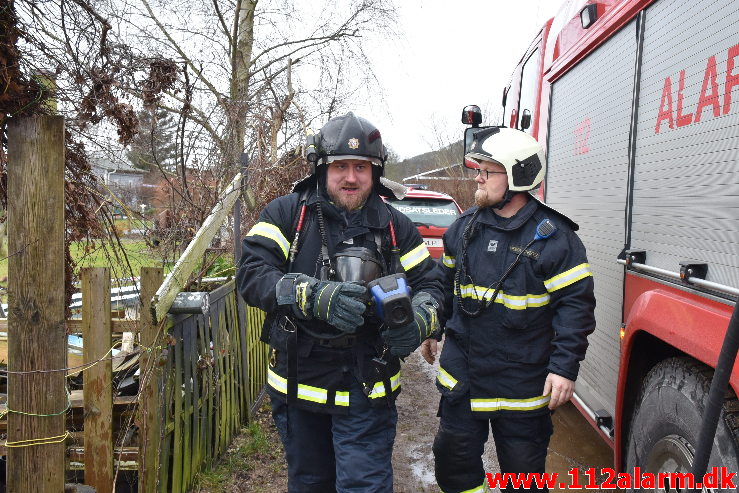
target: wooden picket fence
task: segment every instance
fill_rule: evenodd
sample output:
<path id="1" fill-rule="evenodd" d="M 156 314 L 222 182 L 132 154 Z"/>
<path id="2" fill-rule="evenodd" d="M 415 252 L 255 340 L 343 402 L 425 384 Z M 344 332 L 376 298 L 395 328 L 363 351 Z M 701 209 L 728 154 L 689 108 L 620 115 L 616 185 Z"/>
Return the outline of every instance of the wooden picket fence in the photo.
<path id="1" fill-rule="evenodd" d="M 163 330 L 152 347 L 138 346 L 130 353 L 122 353 L 112 358 L 109 351 L 126 331 L 145 337 L 146 329 L 140 321 L 111 319 L 109 297 L 102 295 L 108 268 L 86 269 L 83 273 L 83 319 L 67 321 L 68 331 L 83 335 L 84 351 L 81 365 L 84 369 L 84 387 L 70 393 L 70 409 L 67 415 L 67 470 L 84 470 L 84 483 L 95 488 L 97 492 L 112 491 L 116 475 L 123 471 L 139 471 L 139 491 L 186 492 L 198 471 L 224 453 L 234 437 L 248 421 L 264 388 L 267 364 L 267 348 L 259 339 L 265 312 L 246 305 L 236 291 L 234 281 L 230 280 L 210 293 L 210 311 L 205 314 L 171 315 L 163 323 Z M 140 371 L 138 395 L 117 397 L 114 387 L 114 377 L 131 373 L 138 366 Z M 5 431 L 5 421 L 0 419 L 0 431 Z M 0 447 L 0 455 L 6 455 L 5 447 Z M 146 429 L 155 430 L 147 437 Z M 150 385 L 155 392 L 145 392 Z"/>
<path id="2" fill-rule="evenodd" d="M 110 347 L 98 341 L 111 341 L 111 336 L 139 327 L 140 340 L 146 339 L 146 328 L 142 322 L 114 320 L 109 326 L 96 320 L 96 314 L 109 317 L 110 305 L 102 295 L 87 302 L 84 293 L 105 292 L 96 280 L 105 278 L 108 269 L 87 269 L 83 274 L 83 317 L 81 325 L 85 349 L 83 365 L 94 365 L 101 360 L 107 363 L 94 371 L 92 366 L 85 371 L 84 398 L 74 397 L 68 428 L 77 431 L 68 448 L 69 468 L 84 470 L 84 482 L 98 491 L 110 491 L 117 470 L 139 470 L 139 491 L 186 492 L 198 471 L 225 452 L 232 439 L 247 422 L 266 381 L 266 346 L 258 340 L 265 313 L 245 304 L 238 294 L 232 279 L 210 293 L 210 310 L 205 314 L 171 315 L 162 324 L 163 329 L 151 347 L 140 345 L 132 355 L 115 357 L 113 366 L 105 355 Z M 139 395 L 115 397 L 112 384 L 115 373 L 125 374 L 126 361 L 139 354 Z M 142 280 L 152 277 L 143 272 Z M 136 428 L 139 432 L 127 440 Z"/>
<path id="3" fill-rule="evenodd" d="M 234 281 L 230 281 L 210 294 L 211 309 L 207 315 L 179 315 L 170 320 L 167 332 L 171 341 L 164 367 L 162 413 L 165 420 L 162 435 L 158 492 L 185 492 L 199 469 L 205 464 L 224 453 L 235 435 L 247 421 L 255 401 L 265 382 L 267 364 L 265 346 L 258 339 L 264 317 L 261 311 L 247 308 L 234 288 Z"/>
<path id="4" fill-rule="evenodd" d="M 247 421 L 266 380 L 267 348 L 259 340 L 264 313 L 243 304 L 232 279 L 210 293 L 210 309 L 206 314 L 168 315 L 177 296 L 184 288 L 225 219 L 234 213 L 235 237 L 239 239 L 240 197 L 253 205 L 253 195 L 242 187 L 241 173 L 236 175 L 166 279 L 161 268 L 141 269 L 141 308 L 139 320 L 113 320 L 111 316 L 109 268 L 91 268 L 82 270 L 82 320 L 64 320 L 64 145 L 64 123 L 62 117 L 43 115 L 11 122 L 9 126 L 8 203 L 9 259 L 9 319 L 0 322 L 8 334 L 8 367 L 0 372 L 7 380 L 7 395 L 0 402 L 0 432 L 4 434 L 0 455 L 7 457 L 7 492 L 57 493 L 63 489 L 65 470 L 84 470 L 84 483 L 99 493 L 112 492 L 119 471 L 137 470 L 139 492 L 186 492 L 198 470 L 224 452 L 233 437 Z M 66 334 L 83 334 L 82 364 L 68 362 Z M 138 391 L 133 395 L 118 395 L 121 378 L 130 378 L 138 367 Z M 119 338 L 126 332 L 134 334 L 134 351 L 111 356 Z M 67 373 L 82 371 L 83 389 L 69 392 Z"/>

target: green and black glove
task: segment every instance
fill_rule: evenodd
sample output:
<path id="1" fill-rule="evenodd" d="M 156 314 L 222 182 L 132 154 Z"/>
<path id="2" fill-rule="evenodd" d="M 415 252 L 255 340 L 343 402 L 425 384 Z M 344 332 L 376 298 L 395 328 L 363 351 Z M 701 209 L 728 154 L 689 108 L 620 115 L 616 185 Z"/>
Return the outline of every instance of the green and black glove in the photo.
<path id="1" fill-rule="evenodd" d="M 383 339 L 390 348 L 391 354 L 402 357 L 407 356 L 420 346 L 423 341 L 430 336 L 437 330 L 439 325 L 437 313 L 438 304 L 430 294 L 423 292 L 419 292 L 413 298 L 411 304 L 414 314 L 414 321 L 403 327 L 392 329 L 388 329 L 382 332 Z"/>
<path id="2" fill-rule="evenodd" d="M 276 288 L 277 302 L 279 306 L 288 306 L 294 315 L 299 319 L 308 320 L 315 318 L 325 321 L 334 327 L 346 333 L 353 333 L 364 324 L 363 314 L 366 307 L 365 303 L 362 299 L 366 292 L 366 287 L 356 283 L 348 282 L 321 281 L 315 278 L 302 274 L 291 274 L 284 275 L 278 282 Z"/>

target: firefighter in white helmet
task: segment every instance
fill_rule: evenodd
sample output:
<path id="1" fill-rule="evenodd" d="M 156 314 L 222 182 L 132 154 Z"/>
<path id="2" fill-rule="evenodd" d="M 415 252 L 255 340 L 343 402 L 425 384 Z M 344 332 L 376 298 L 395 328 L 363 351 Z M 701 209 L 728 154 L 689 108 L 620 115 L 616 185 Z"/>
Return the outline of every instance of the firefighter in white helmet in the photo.
<path id="1" fill-rule="evenodd" d="M 585 356 L 588 335 L 595 329 L 593 279 L 583 245 L 575 233 L 578 225 L 528 194 L 542 182 L 546 169 L 544 151 L 535 139 L 520 130 L 492 127 L 478 130 L 465 157 L 468 167 L 476 168 L 476 205 L 464 213 L 444 234 L 445 305 L 447 318 L 444 343 L 436 385 L 441 393 L 440 424 L 433 446 L 437 482 L 444 493 L 484 492 L 483 448 L 491 428 L 501 469 L 505 473 L 543 473 L 552 426 L 551 411 L 571 399 L 580 362 Z M 436 338 L 423 342 L 422 355 L 431 364 L 437 351 Z"/>

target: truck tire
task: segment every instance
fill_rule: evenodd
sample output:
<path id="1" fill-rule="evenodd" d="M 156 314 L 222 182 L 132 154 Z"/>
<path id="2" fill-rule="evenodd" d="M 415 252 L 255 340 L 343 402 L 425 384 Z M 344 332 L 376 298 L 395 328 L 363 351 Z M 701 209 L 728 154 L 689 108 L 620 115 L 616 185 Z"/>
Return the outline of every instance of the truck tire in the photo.
<path id="1" fill-rule="evenodd" d="M 713 370 L 687 357 L 665 359 L 653 367 L 646 376 L 636 406 L 628 435 L 625 473 L 632 473 L 637 465 L 643 473 L 673 472 L 686 473 L 692 471 L 693 458 L 699 435 L 705 407 L 707 403 Z M 719 420 L 707 471 L 711 472 L 713 466 L 726 467 L 729 472 L 739 472 L 739 403 L 733 393 L 727 392 Z M 707 488 L 710 492 L 736 491 L 733 489 Z M 676 491 L 671 488 L 659 491 Z M 736 484 L 739 474 L 733 478 Z"/>

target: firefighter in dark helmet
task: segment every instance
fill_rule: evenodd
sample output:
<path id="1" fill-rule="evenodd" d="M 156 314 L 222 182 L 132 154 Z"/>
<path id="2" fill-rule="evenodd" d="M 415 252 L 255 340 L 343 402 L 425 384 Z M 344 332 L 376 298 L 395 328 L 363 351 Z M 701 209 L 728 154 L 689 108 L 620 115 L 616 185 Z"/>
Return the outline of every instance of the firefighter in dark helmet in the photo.
<path id="1" fill-rule="evenodd" d="M 578 225 L 527 193 L 542 182 L 545 172 L 544 151 L 535 139 L 520 130 L 492 127 L 478 130 L 464 159 L 477 171 L 476 206 L 466 211 L 444 234 L 445 305 L 448 317 L 444 329 L 445 337 L 436 384 L 441 394 L 439 427 L 433 446 L 437 482 L 444 493 L 486 492 L 481 454 L 491 428 L 502 473 L 543 473 L 552 426 L 551 411 L 571 399 L 580 362 L 585 356 L 588 335 L 595 329 L 593 281 L 584 246 L 575 233 Z M 436 359 L 436 338 L 423 343 L 421 353 L 430 364 Z"/>
<path id="2" fill-rule="evenodd" d="M 370 122 L 351 113 L 329 120 L 318 133 L 308 136 L 305 155 L 313 167 L 311 175 L 296 184 L 294 192 L 270 202 L 246 236 L 237 278 L 239 290 L 246 302 L 268 312 L 262 339 L 269 343 L 268 391 L 271 397 L 274 419 L 286 451 L 290 492 L 392 492 L 393 481 L 391 460 L 397 417 L 394 401 L 400 390 L 400 359 L 413 351 L 438 327 L 437 313 L 442 297 L 441 267 L 433 260 L 412 221 L 385 203 L 381 196 L 398 195 L 405 188 L 381 178 L 386 155 L 380 132 Z"/>

